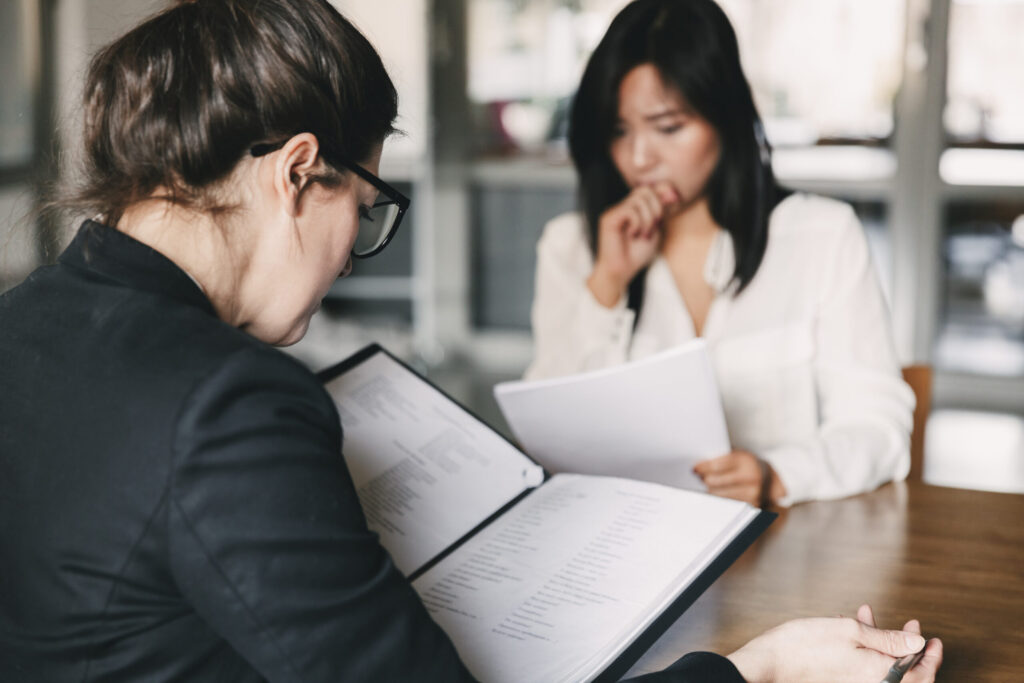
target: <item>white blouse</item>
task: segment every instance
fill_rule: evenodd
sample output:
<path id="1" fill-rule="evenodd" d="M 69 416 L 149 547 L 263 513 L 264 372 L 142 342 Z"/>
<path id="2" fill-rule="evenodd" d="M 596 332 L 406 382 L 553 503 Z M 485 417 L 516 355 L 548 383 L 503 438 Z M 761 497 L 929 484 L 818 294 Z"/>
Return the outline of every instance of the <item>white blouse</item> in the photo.
<path id="1" fill-rule="evenodd" d="M 759 271 L 738 297 L 730 283 L 735 261 L 729 233 L 721 230 L 705 262 L 704 279 L 717 291 L 703 329 L 714 366 L 732 446 L 754 453 L 771 464 L 788 490 L 783 506 L 806 500 L 837 498 L 870 490 L 888 481 L 905 479 L 909 468 L 909 442 L 915 398 L 902 378 L 893 345 L 887 311 L 861 225 L 850 205 L 813 195 L 793 194 L 780 203 L 770 217 L 768 245 Z M 648 269 L 643 305 L 635 328 L 624 295 L 613 309 L 599 305 L 585 284 L 594 266 L 581 214 L 566 214 L 549 221 L 539 242 L 535 294 L 532 313 L 535 353 L 525 377 L 532 380 L 598 369 L 647 356 L 695 338 L 695 328 L 666 262 L 659 255 Z"/>

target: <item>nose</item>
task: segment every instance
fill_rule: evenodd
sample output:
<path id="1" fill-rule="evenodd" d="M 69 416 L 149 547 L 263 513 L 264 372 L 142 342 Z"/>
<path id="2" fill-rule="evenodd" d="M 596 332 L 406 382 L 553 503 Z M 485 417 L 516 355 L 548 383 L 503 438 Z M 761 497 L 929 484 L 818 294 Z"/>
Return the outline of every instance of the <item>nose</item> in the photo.
<path id="1" fill-rule="evenodd" d="M 631 161 L 636 171 L 646 171 L 654 165 L 656 156 L 654 148 L 644 135 L 633 135 L 631 142 Z"/>

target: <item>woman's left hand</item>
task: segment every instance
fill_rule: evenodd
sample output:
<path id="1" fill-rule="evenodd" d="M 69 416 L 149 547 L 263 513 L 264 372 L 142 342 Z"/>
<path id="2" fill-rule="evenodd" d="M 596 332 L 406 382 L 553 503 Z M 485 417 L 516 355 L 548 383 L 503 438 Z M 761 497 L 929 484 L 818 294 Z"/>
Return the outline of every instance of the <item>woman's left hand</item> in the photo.
<path id="1" fill-rule="evenodd" d="M 755 455 L 747 451 L 737 450 L 728 454 L 700 462 L 694 467 L 694 471 L 704 482 L 709 492 L 715 495 L 741 500 L 755 506 L 776 501 L 785 496 L 785 487 L 772 468 L 758 459 Z M 765 482 L 765 474 L 770 478 L 767 501 L 761 500 Z"/>
<path id="2" fill-rule="evenodd" d="M 943 658 L 943 644 L 938 638 L 931 638 L 927 642 L 922 659 L 903 677 L 903 683 L 932 683 L 935 679 Z M 857 621 L 876 629 L 876 625 L 872 609 L 868 604 L 862 604 L 857 612 Z M 905 624 L 902 631 L 921 634 L 920 621 L 913 619 Z"/>

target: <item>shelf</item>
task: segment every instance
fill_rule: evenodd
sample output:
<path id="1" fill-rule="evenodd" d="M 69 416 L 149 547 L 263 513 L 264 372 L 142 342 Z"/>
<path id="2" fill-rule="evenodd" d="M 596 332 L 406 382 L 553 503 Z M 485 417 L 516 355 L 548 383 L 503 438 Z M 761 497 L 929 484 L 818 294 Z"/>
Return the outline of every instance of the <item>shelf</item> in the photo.
<path id="1" fill-rule="evenodd" d="M 1011 200 L 1024 201 L 1024 150 L 954 148 L 945 150 L 941 155 L 939 172 L 944 184 L 943 193 L 946 198 L 974 200 Z"/>
<path id="2" fill-rule="evenodd" d="M 1024 150 L 953 148 L 943 151 L 940 160 L 940 175 L 947 184 L 952 185 L 999 187 L 1014 186 L 1024 189 Z"/>
<path id="3" fill-rule="evenodd" d="M 532 359 L 533 351 L 533 340 L 530 332 L 526 330 L 500 330 L 485 328 L 478 328 L 474 330 L 472 343 L 462 350 L 468 360 L 476 367 L 483 367 L 491 371 L 520 376 Z"/>
<path id="4" fill-rule="evenodd" d="M 535 157 L 510 157 L 503 158 L 482 160 L 471 163 L 469 175 L 471 182 L 491 186 L 514 187 L 537 187 L 576 190 L 576 172 L 569 161 L 549 161 Z"/>
<path id="5" fill-rule="evenodd" d="M 989 412 L 944 409 L 935 411 L 928 417 L 925 449 L 927 454 L 923 474 L 925 482 L 934 485 L 1024 494 L 1024 421 L 1022 417 L 997 411 Z"/>
<path id="6" fill-rule="evenodd" d="M 796 190 L 841 196 L 853 199 L 885 201 L 890 196 L 896 165 L 894 155 L 886 149 L 851 146 L 833 146 L 777 150 L 773 156 L 773 164 L 779 181 L 784 185 Z M 536 187 L 574 190 L 576 186 L 575 170 L 568 161 L 545 159 L 541 157 L 521 156 L 515 157 L 482 159 L 471 163 L 469 176 L 473 183 L 499 187 Z"/>
<path id="7" fill-rule="evenodd" d="M 1024 377 L 1000 377 L 948 371 L 937 368 L 934 376 L 933 405 L 937 407 L 955 407 L 991 411 L 1006 411 L 1009 406 L 1013 412 L 1024 415 L 1020 400 L 1024 387 Z"/>
<path id="8" fill-rule="evenodd" d="M 399 276 L 352 276 L 335 281 L 328 293 L 328 298 L 373 300 L 390 299 L 411 299 L 414 291 L 414 278 Z"/>
<path id="9" fill-rule="evenodd" d="M 857 146 L 822 146 L 778 149 L 773 152 L 773 169 L 779 182 L 783 185 L 795 190 L 862 200 L 884 201 L 889 199 L 896 172 L 896 162 L 894 154 L 888 149 Z"/>
<path id="10" fill-rule="evenodd" d="M 1006 201 L 1024 203 L 1024 186 L 996 185 L 954 185 L 946 183 L 942 187 L 943 198 L 947 200 L 986 202 L 997 201 L 1001 202 Z"/>
<path id="11" fill-rule="evenodd" d="M 418 159 L 395 157 L 389 157 L 385 150 L 380 166 L 380 177 L 388 182 L 403 182 L 414 183 L 426 176 L 427 164 L 423 159 Z"/>

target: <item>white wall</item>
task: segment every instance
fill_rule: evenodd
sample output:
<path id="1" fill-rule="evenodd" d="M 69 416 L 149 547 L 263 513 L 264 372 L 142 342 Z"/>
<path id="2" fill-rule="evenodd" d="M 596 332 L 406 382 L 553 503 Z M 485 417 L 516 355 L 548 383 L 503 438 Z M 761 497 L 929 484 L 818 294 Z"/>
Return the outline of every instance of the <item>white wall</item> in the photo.
<path id="1" fill-rule="evenodd" d="M 429 67 L 427 39 L 428 15 L 429 8 L 426 0 L 331 0 L 332 4 L 364 34 L 379 52 L 399 95 L 399 114 L 396 126 L 406 134 L 392 139 L 385 144 L 383 165 L 394 164 L 406 164 L 421 161 L 429 151 Z"/>
<path id="2" fill-rule="evenodd" d="M 19 282 L 26 277 L 37 264 L 37 254 L 33 218 L 31 214 L 33 201 L 32 189 L 28 184 L 0 187 L 0 290 Z"/>
<path id="3" fill-rule="evenodd" d="M 55 21 L 55 73 L 56 91 L 55 106 L 59 139 L 62 153 L 59 171 L 61 183 L 72 182 L 80 153 L 81 107 L 82 86 L 90 58 L 99 49 L 116 38 L 131 27 L 165 7 L 167 0 L 61 0 L 57 5 Z M 73 219 L 61 228 L 64 241 L 70 240 L 79 222 Z"/>

